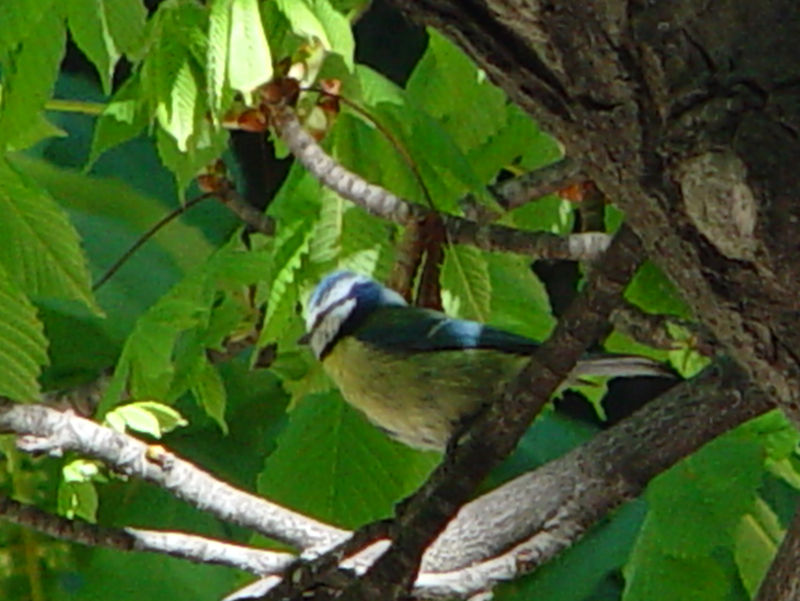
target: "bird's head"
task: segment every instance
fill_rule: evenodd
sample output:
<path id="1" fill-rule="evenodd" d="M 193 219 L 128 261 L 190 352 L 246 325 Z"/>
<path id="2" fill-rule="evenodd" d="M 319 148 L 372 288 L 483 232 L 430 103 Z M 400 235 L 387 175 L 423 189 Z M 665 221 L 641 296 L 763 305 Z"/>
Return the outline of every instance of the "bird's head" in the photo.
<path id="1" fill-rule="evenodd" d="M 335 271 L 322 279 L 311 294 L 306 309 L 306 335 L 300 340 L 308 342 L 315 356 L 319 359 L 332 349 L 336 342 L 343 337 L 354 331 L 372 311 L 383 306 L 403 306 L 407 304 L 401 295 L 366 276 L 347 271 Z"/>

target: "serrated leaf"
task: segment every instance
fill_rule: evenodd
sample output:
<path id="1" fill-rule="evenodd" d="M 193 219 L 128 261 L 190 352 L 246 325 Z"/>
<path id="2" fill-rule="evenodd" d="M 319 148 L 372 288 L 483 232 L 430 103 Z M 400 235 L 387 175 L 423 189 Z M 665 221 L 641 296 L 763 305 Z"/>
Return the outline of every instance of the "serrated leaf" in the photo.
<path id="1" fill-rule="evenodd" d="M 272 60 L 269 46 L 262 23 L 257 0 L 232 0 L 231 11 L 229 47 L 227 64 L 228 80 L 231 87 L 246 95 L 272 78 Z"/>
<path id="2" fill-rule="evenodd" d="M 0 372 L 0 395 L 18 401 L 32 401 L 37 400 L 39 393 L 38 377 L 41 371 L 41 366 L 48 363 L 47 351 L 47 341 L 44 335 L 42 323 L 38 319 L 36 309 L 14 282 L 12 282 L 4 268 L 0 264 L 0 365 L 4 366 Z"/>
<path id="3" fill-rule="evenodd" d="M 212 0 L 210 5 L 207 65 L 207 85 L 210 108 L 215 119 L 219 119 L 222 108 L 223 92 L 226 80 L 231 24 L 231 8 L 232 0 Z"/>
<path id="4" fill-rule="evenodd" d="M 111 94 L 111 86 L 114 69 L 122 53 L 116 46 L 110 31 L 106 12 L 109 5 L 108 0 L 68 0 L 67 5 L 67 14 L 69 27 L 72 38 L 83 53 L 94 65 L 97 71 L 105 94 Z"/>
<path id="5" fill-rule="evenodd" d="M 295 316 L 295 307 L 298 293 L 295 278 L 304 257 L 308 252 L 310 238 L 313 226 L 312 222 L 307 220 L 294 222 L 279 231 L 276 241 L 276 252 L 274 264 L 280 267 L 275 274 L 269 290 L 264 324 L 259 339 L 259 348 L 270 342 L 277 340 L 282 341 L 287 333 L 287 322 L 291 316 Z"/>
<path id="6" fill-rule="evenodd" d="M 66 298 L 80 300 L 97 313 L 101 313 L 90 288 L 90 281 L 85 259 L 76 232 L 61 209 L 47 193 L 21 174 L 6 161 L 0 159 L 0 210 L 4 216 L 0 223 L 0 238 L 4 241 L 0 248 L 0 264 L 4 265 L 10 278 L 29 296 Z"/>
<path id="7" fill-rule="evenodd" d="M 198 99 L 198 87 L 187 57 L 181 64 L 177 71 L 169 97 L 169 102 L 162 102 L 159 106 L 156 114 L 163 129 L 175 138 L 179 152 L 184 152 L 188 151 L 187 142 L 190 136 L 194 133 L 195 115 Z"/>
<path id="8" fill-rule="evenodd" d="M 127 385 L 133 399 L 155 399 L 167 403 L 172 402 L 191 388 L 216 420 L 220 419 L 224 410 L 224 391 L 220 391 L 216 374 L 209 374 L 205 352 L 209 344 L 216 346 L 226 333 L 221 330 L 222 321 L 235 331 L 238 325 L 234 320 L 213 320 L 215 312 L 219 307 L 226 309 L 231 295 L 239 295 L 241 285 L 254 285 L 264 273 L 248 266 L 242 270 L 237 270 L 234 259 L 245 253 L 238 238 L 234 236 L 228 244 L 211 256 L 207 262 L 192 271 L 144 314 L 139 318 L 133 331 L 127 339 L 108 390 L 98 412 L 102 414 L 118 403 Z M 253 278 L 249 282 L 239 278 L 245 274 Z M 150 411 L 154 410 L 150 404 L 139 404 Z M 223 270 L 232 272 L 224 277 L 220 275 Z M 235 314 L 248 317 L 243 311 Z"/>
<path id="9" fill-rule="evenodd" d="M 23 149 L 38 141 L 44 132 L 42 128 L 29 129 L 29 125 L 40 118 L 40 114 L 46 102 L 51 96 L 65 48 L 65 21 L 58 10 L 42 10 L 38 7 L 27 17 L 36 23 L 31 33 L 21 44 L 13 54 L 12 64 L 3 64 L 2 94 L 0 98 L 0 147 L 10 150 Z M 39 16 L 38 20 L 31 16 Z"/>
<path id="10" fill-rule="evenodd" d="M 373 108 L 372 112 L 385 128 L 392 132 L 393 136 L 399 141 L 414 162 L 419 173 L 427 188 L 437 210 L 448 212 L 459 212 L 458 201 L 467 193 L 481 195 L 485 193 L 484 183 L 472 168 L 466 156 L 459 148 L 439 122 L 423 111 L 409 104 L 401 107 L 396 105 L 384 103 Z"/>
<path id="11" fill-rule="evenodd" d="M 347 207 L 344 199 L 327 189 L 323 189 L 321 195 L 321 208 L 319 218 L 314 225 L 314 229 L 310 239 L 309 252 L 309 260 L 314 263 L 323 263 L 335 260 L 341 253 L 341 249 L 343 226 L 343 218 Z"/>
<path id="12" fill-rule="evenodd" d="M 368 181 L 381 186 L 402 197 L 420 202 L 424 201 L 423 192 L 411 169 L 402 156 L 403 149 L 398 149 L 373 125 L 364 121 L 361 117 L 345 112 L 338 117 L 333 129 L 328 136 L 332 150 L 332 155 L 343 165 L 351 169 Z M 381 156 L 381 161 L 375 161 L 374 156 Z"/>
<path id="13" fill-rule="evenodd" d="M 264 470 L 258 480 L 259 493 L 302 512 L 345 527 L 354 527 L 392 514 L 394 503 L 416 489 L 440 458 L 438 454 L 418 452 L 390 440 L 341 399 L 336 392 L 307 397 L 291 412 L 288 425 L 280 437 L 276 451 L 267 459 Z"/>
<path id="14" fill-rule="evenodd" d="M 483 253 L 476 248 L 460 245 L 452 245 L 447 247 L 441 273 L 442 299 L 445 310 L 448 314 L 462 318 L 476 320 L 484 323 L 488 322 L 491 316 L 491 303 L 492 291 L 488 265 Z"/>

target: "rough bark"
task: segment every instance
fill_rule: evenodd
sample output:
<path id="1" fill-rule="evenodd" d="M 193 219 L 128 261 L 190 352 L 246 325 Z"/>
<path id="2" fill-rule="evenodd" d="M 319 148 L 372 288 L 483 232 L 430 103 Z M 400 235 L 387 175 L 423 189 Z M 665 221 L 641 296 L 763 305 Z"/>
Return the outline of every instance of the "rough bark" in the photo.
<path id="1" fill-rule="evenodd" d="M 437 27 L 463 48 L 507 94 L 564 144 L 568 157 L 581 161 L 584 171 L 607 196 L 619 204 L 647 252 L 676 284 L 694 313 L 763 392 L 774 399 L 796 425 L 800 425 L 799 308 L 800 291 L 798 173 L 800 143 L 800 5 L 794 0 L 654 0 L 646 1 L 605 0 L 393 0 L 413 19 Z M 797 565 L 800 529 L 791 528 L 781 548 L 774 572 L 783 574 L 785 566 Z M 766 584 L 758 599 L 789 598 L 780 582 Z"/>

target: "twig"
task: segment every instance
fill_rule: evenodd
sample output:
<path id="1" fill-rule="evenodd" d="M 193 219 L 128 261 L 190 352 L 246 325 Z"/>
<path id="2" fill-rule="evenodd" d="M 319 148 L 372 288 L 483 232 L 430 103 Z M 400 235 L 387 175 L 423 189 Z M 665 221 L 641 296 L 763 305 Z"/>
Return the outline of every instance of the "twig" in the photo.
<path id="1" fill-rule="evenodd" d="M 162 228 L 177 217 L 184 213 L 194 206 L 213 195 L 210 193 L 205 193 L 188 201 L 184 204 L 170 212 L 148 229 L 142 236 L 138 238 L 130 248 L 117 259 L 117 260 L 93 286 L 91 290 L 96 291 L 105 284 L 136 251 Z"/>
<path id="2" fill-rule="evenodd" d="M 242 198 L 232 187 L 219 193 L 214 193 L 214 196 L 237 216 L 240 220 L 249 226 L 254 230 L 265 235 L 270 236 L 274 234 L 275 228 L 274 220 Z"/>

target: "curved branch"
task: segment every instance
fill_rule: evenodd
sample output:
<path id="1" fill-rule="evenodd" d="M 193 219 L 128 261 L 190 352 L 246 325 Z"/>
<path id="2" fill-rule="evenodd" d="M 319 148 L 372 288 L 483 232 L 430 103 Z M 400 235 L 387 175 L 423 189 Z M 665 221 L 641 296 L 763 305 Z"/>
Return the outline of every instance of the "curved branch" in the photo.
<path id="1" fill-rule="evenodd" d="M 0 515 L 4 519 L 60 539 L 92 546 L 99 546 L 125 551 L 144 551 L 165 554 L 194 562 L 228 566 L 255 574 L 270 574 L 282 571 L 297 558 L 292 554 L 258 549 L 205 537 L 183 533 L 132 528 L 111 528 L 89 523 L 78 519 L 68 519 L 48 513 L 32 506 L 26 505 L 5 497 L 0 497 Z"/>
<path id="2" fill-rule="evenodd" d="M 430 211 L 369 182 L 342 166 L 326 153 L 312 136 L 305 131 L 292 108 L 283 104 L 270 104 L 270 114 L 277 131 L 297 160 L 308 169 L 310 173 L 330 189 L 376 216 L 403 225 L 425 217 Z M 468 244 L 484 250 L 513 252 L 538 258 L 580 260 L 595 259 L 606 250 L 611 238 L 607 234 L 597 233 L 559 236 L 546 232 L 530 232 L 493 224 L 486 225 L 451 215 L 440 215 L 449 240 L 454 243 Z M 518 202 L 523 196 L 522 186 L 509 186 Z M 567 170 L 568 177 L 574 177 L 573 171 Z"/>
<path id="3" fill-rule="evenodd" d="M 99 425 L 87 419 L 38 405 L 8 405 L 0 410 L 0 430 L 22 434 L 17 444 L 23 451 L 58 453 L 70 450 L 98 459 L 122 473 L 149 481 L 169 491 L 179 498 L 224 520 L 235 523 L 299 548 L 332 547 L 348 537 L 348 533 L 240 490 L 216 479 L 206 472 L 160 447 L 149 445 L 133 437 Z"/>

